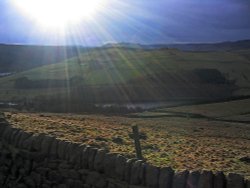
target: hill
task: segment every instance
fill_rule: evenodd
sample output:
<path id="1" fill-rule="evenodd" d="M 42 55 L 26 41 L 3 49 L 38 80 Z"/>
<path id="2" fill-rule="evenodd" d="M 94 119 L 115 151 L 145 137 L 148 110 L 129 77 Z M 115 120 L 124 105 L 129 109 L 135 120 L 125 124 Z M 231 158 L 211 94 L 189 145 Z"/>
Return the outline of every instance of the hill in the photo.
<path id="1" fill-rule="evenodd" d="M 207 43 L 194 44 L 190 43 L 186 44 L 162 44 L 146 45 L 130 43 L 112 43 L 106 44 L 101 47 L 97 47 L 93 48 L 80 46 L 48 46 L 26 45 L 20 45 L 0 44 L 0 77 L 8 75 L 17 72 L 19 72 L 30 69 L 45 65 L 48 65 L 60 62 L 67 59 L 78 55 L 84 52 L 90 51 L 98 49 L 109 48 L 121 48 L 133 50 L 146 50 L 170 48 L 174 48 L 178 49 L 182 51 L 225 51 L 246 50 L 250 49 L 250 40 L 243 40 L 241 41 L 230 42 L 214 43 Z"/>
<path id="2" fill-rule="evenodd" d="M 215 43 L 182 43 L 164 44 L 160 44 L 146 45 L 130 43 L 110 43 L 103 46 L 104 47 L 122 47 L 136 49 L 158 49 L 171 48 L 175 48 L 184 51 L 226 51 L 239 50 L 250 49 L 250 40 L 241 40 L 239 41 L 230 41 Z"/>
<path id="3" fill-rule="evenodd" d="M 0 44 L 0 75 L 4 73 L 20 72 L 21 71 L 45 65 L 53 64 L 74 56 L 86 50 L 86 48 L 75 46 L 43 46 L 21 45 L 14 45 Z"/>
<path id="4" fill-rule="evenodd" d="M 115 47 L 111 48 L 98 48 L 85 51 L 76 56 L 55 64 L 46 65 L 14 74 L 0 79 L 0 96 L 2 100 L 9 101 L 35 101 L 41 105 L 54 106 L 50 104 L 71 104 L 64 108 L 75 108 L 81 104 L 92 103 L 118 103 L 164 101 L 192 101 L 196 102 L 217 100 L 250 94 L 250 62 L 246 55 L 248 50 L 233 52 L 220 51 L 210 52 L 185 52 L 174 49 L 159 49 L 149 50 Z"/>

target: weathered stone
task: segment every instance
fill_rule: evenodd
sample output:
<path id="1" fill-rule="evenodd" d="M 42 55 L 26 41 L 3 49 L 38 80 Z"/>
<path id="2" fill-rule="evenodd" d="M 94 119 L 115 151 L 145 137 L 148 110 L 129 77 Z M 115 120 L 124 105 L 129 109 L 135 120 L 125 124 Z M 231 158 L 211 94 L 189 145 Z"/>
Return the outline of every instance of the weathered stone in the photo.
<path id="1" fill-rule="evenodd" d="M 246 180 L 245 184 L 246 186 L 244 187 L 249 188 L 250 188 L 250 180 Z"/>
<path id="2" fill-rule="evenodd" d="M 198 186 L 198 188 L 213 188 L 213 173 L 210 171 L 202 171 L 200 175 Z"/>
<path id="3" fill-rule="evenodd" d="M 145 171 L 143 163 L 143 161 L 139 160 L 137 160 L 137 161 L 133 163 L 131 170 L 131 174 L 130 183 L 133 185 L 142 185 L 144 181 L 145 177 L 144 176 L 145 172 L 144 174 Z"/>
<path id="4" fill-rule="evenodd" d="M 15 177 L 16 179 L 18 175 L 18 169 L 16 165 L 14 164 L 12 164 L 11 171 L 11 176 Z"/>
<path id="5" fill-rule="evenodd" d="M 105 153 L 104 162 L 104 173 L 109 177 L 115 177 L 115 165 L 116 157 L 117 155 L 113 153 L 107 153 L 106 155 Z"/>
<path id="6" fill-rule="evenodd" d="M 68 177 L 71 179 L 75 180 L 79 180 L 80 178 L 80 173 L 79 175 L 78 171 L 71 169 L 70 171 L 69 169 Z"/>
<path id="7" fill-rule="evenodd" d="M 88 158 L 90 147 L 88 146 L 86 147 L 82 150 L 82 155 L 80 156 L 82 156 L 81 160 L 81 164 L 82 168 L 83 168 L 87 169 L 88 167 Z"/>
<path id="8" fill-rule="evenodd" d="M 58 167 L 58 163 L 55 161 L 49 161 L 47 165 L 47 167 L 53 170 L 56 170 Z"/>
<path id="9" fill-rule="evenodd" d="M 136 159 L 128 159 L 126 162 L 125 169 L 124 180 L 128 183 L 130 183 L 131 177 L 131 170 L 134 162 L 138 160 Z"/>
<path id="10" fill-rule="evenodd" d="M 69 142 L 64 141 L 60 141 L 58 142 L 57 151 L 58 157 L 61 159 L 65 159 L 67 150 L 67 144 L 68 146 Z"/>
<path id="11" fill-rule="evenodd" d="M 64 161 L 60 163 L 58 167 L 58 168 L 63 169 L 71 169 L 72 168 L 72 164 L 70 164 L 65 161 Z"/>
<path id="12" fill-rule="evenodd" d="M 36 187 L 36 183 L 34 181 L 31 177 L 25 177 L 24 180 L 25 184 L 29 187 Z"/>
<path id="13" fill-rule="evenodd" d="M 23 168 L 20 168 L 18 171 L 19 175 L 23 176 L 27 176 L 28 174 L 27 170 Z"/>
<path id="14" fill-rule="evenodd" d="M 3 135 L 5 130 L 8 126 L 6 123 L 0 123 L 0 137 L 2 138 Z"/>
<path id="15" fill-rule="evenodd" d="M 50 151 L 49 150 L 50 155 L 54 156 L 56 159 L 58 157 L 57 153 L 57 149 L 59 141 L 60 140 L 54 139 L 53 140 L 51 144 Z"/>
<path id="16" fill-rule="evenodd" d="M 241 175 L 232 173 L 229 173 L 227 177 L 227 188 L 244 188 L 244 179 Z"/>
<path id="17" fill-rule="evenodd" d="M 100 149 L 101 150 L 98 150 L 95 156 L 94 165 L 94 169 L 98 171 L 99 172 L 104 172 L 104 159 L 106 153 L 108 153 L 104 150 Z"/>
<path id="18" fill-rule="evenodd" d="M 82 188 L 83 187 L 83 183 L 79 180 L 75 180 L 70 179 L 66 180 L 66 183 L 68 187 L 73 188 Z"/>
<path id="19" fill-rule="evenodd" d="M 40 134 L 38 135 L 34 135 L 35 139 L 34 143 L 33 144 L 33 148 L 31 148 L 37 151 L 41 151 L 41 144 L 45 136 L 45 134 Z"/>
<path id="20" fill-rule="evenodd" d="M 42 182 L 42 178 L 40 174 L 36 173 L 34 171 L 30 173 L 32 174 L 30 175 L 34 181 L 35 181 L 36 185 L 40 185 Z"/>
<path id="21" fill-rule="evenodd" d="M 165 168 L 161 168 L 160 172 L 159 181 L 159 188 L 171 188 L 172 184 L 172 180 L 174 173 L 173 169 L 169 167 L 163 167 Z"/>
<path id="22" fill-rule="evenodd" d="M 108 188 L 127 188 L 130 186 L 128 184 L 121 181 L 115 181 L 111 179 L 109 179 L 108 186 Z M 138 186 L 137 188 L 139 188 Z M 142 188 L 141 186 L 140 188 Z"/>
<path id="23" fill-rule="evenodd" d="M 95 172 L 91 172 L 88 176 L 86 180 L 86 184 L 97 187 L 98 188 L 105 188 L 107 184 L 107 182 L 99 173 Z"/>
<path id="24" fill-rule="evenodd" d="M 26 150 L 32 151 L 33 145 L 33 144 L 35 141 L 36 137 L 32 135 L 30 137 L 23 141 L 22 148 L 24 149 L 28 149 Z"/>
<path id="25" fill-rule="evenodd" d="M 173 184 L 172 188 L 184 188 L 186 187 L 186 183 L 189 172 L 186 170 L 184 171 L 175 173 L 173 180 Z"/>
<path id="26" fill-rule="evenodd" d="M 88 158 L 88 165 L 89 169 L 94 170 L 94 163 L 96 152 L 97 154 L 97 149 L 95 148 L 90 148 Z"/>
<path id="27" fill-rule="evenodd" d="M 29 156 L 28 159 L 30 159 L 36 162 L 41 162 L 45 160 L 43 159 L 47 156 L 45 154 L 38 152 L 29 152 Z"/>
<path id="28" fill-rule="evenodd" d="M 71 149 L 70 153 L 71 153 L 69 160 L 71 163 L 74 163 L 78 165 L 78 167 L 81 163 L 82 153 L 82 147 L 79 146 L 81 145 L 75 144 L 74 145 Z"/>
<path id="29" fill-rule="evenodd" d="M 21 139 L 23 132 L 21 129 L 17 134 L 14 140 L 14 146 L 17 147 L 18 147 L 20 139 Z"/>
<path id="30" fill-rule="evenodd" d="M 4 131 L 2 135 L 3 140 L 7 142 L 8 144 L 9 142 L 9 140 L 12 132 L 12 128 L 9 126 L 7 126 Z"/>
<path id="31" fill-rule="evenodd" d="M 49 180 L 57 183 L 58 184 L 62 182 L 63 178 L 57 171 L 51 170 L 53 171 L 49 171 L 48 174 L 48 178 Z"/>
<path id="32" fill-rule="evenodd" d="M 117 188 L 116 184 L 113 182 L 109 182 L 108 184 L 108 188 Z"/>
<path id="33" fill-rule="evenodd" d="M 70 157 L 70 156 L 72 153 L 71 154 L 72 148 L 73 146 L 74 148 L 74 144 L 70 142 L 66 141 L 67 143 L 66 147 L 65 145 L 65 150 L 64 159 L 68 161 L 69 161 Z"/>
<path id="34" fill-rule="evenodd" d="M 25 160 L 23 165 L 25 170 L 30 174 L 30 173 L 32 169 L 32 164 L 31 160 Z"/>
<path id="35" fill-rule="evenodd" d="M 115 166 L 115 170 L 116 176 L 119 180 L 124 180 L 125 176 L 125 171 L 126 163 L 127 159 L 123 156 L 122 155 L 118 155 L 116 158 Z"/>
<path id="36" fill-rule="evenodd" d="M 216 172 L 214 176 L 214 188 L 224 188 L 226 184 L 225 175 L 224 176 L 223 172 Z"/>
<path id="37" fill-rule="evenodd" d="M 86 188 L 91 188 L 91 186 L 87 184 L 84 184 L 83 187 Z"/>
<path id="38" fill-rule="evenodd" d="M 34 170 L 39 174 L 44 177 L 46 177 L 48 173 L 50 170 L 47 168 L 41 167 L 39 167 Z"/>
<path id="39" fill-rule="evenodd" d="M 69 176 L 69 170 L 67 169 L 60 169 L 58 170 L 62 177 L 63 176 L 64 178 L 68 178 Z"/>
<path id="40" fill-rule="evenodd" d="M 41 188 L 51 188 L 51 185 L 50 187 L 51 183 L 44 183 Z"/>
<path id="41" fill-rule="evenodd" d="M 191 171 L 193 172 L 190 172 L 187 179 L 186 188 L 198 188 L 198 185 L 200 176 L 200 172 L 196 171 Z"/>
<path id="42" fill-rule="evenodd" d="M 150 165 L 146 165 L 145 174 L 146 186 L 152 188 L 157 188 L 159 183 L 159 179 L 160 169 L 157 167 Z"/>
<path id="43" fill-rule="evenodd" d="M 30 133 L 25 132 L 21 132 L 21 136 L 19 141 L 18 142 L 17 147 L 22 148 L 23 148 L 23 142 L 31 136 L 33 135 Z"/>
<path id="44" fill-rule="evenodd" d="M 41 144 L 41 152 L 46 153 L 44 154 L 49 154 L 50 148 L 52 143 L 55 138 L 50 136 L 45 136 Z"/>
<path id="45" fill-rule="evenodd" d="M 21 183 L 17 185 L 16 188 L 28 188 L 28 186 L 23 183 Z"/>
<path id="46" fill-rule="evenodd" d="M 60 184 L 56 187 L 59 188 L 68 188 L 66 184 Z"/>
<path id="47" fill-rule="evenodd" d="M 13 128 L 12 131 L 11 136 L 10 134 L 9 144 L 10 142 L 13 146 L 14 144 L 15 138 L 18 134 L 20 130 L 20 129 Z"/>

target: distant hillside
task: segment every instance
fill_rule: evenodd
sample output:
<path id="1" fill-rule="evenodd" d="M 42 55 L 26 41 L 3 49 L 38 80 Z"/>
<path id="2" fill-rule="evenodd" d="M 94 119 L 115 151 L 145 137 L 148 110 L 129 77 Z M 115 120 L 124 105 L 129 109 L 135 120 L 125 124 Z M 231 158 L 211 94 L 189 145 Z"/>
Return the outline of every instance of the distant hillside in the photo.
<path id="1" fill-rule="evenodd" d="M 86 50 L 85 48 L 81 47 L 76 47 L 66 46 L 68 47 L 60 46 L 44 46 L 14 45 L 10 45 L 0 44 L 0 73 L 18 72 L 29 69 L 37 67 L 44 65 L 48 65 L 50 64 L 57 63 L 68 58 L 75 56 L 80 53 L 81 53 Z"/>
<path id="2" fill-rule="evenodd" d="M 161 44 L 145 45 L 129 43 L 112 43 L 104 45 L 104 47 L 123 47 L 137 49 L 154 49 L 171 48 L 175 48 L 184 51 L 224 51 L 239 50 L 250 49 L 250 40 L 242 40 L 240 41 L 231 42 L 211 43 L 197 43 L 169 44 Z"/>
<path id="3" fill-rule="evenodd" d="M 250 49 L 250 40 L 242 40 L 244 41 L 228 42 L 208 44 L 163 44 L 147 45 L 128 43 L 113 43 L 107 44 L 102 47 L 91 48 L 87 47 L 77 46 L 43 46 L 21 45 L 12 45 L 0 44 L 0 77 L 8 75 L 9 73 L 18 72 L 42 66 L 47 65 L 58 63 L 64 60 L 78 55 L 84 52 L 89 52 L 96 49 L 111 48 L 124 48 L 128 50 L 151 50 L 158 49 L 175 48 L 184 51 L 237 51 L 235 50 L 242 51 Z M 245 52 L 245 56 L 250 57 Z"/>
<path id="4" fill-rule="evenodd" d="M 0 99 L 6 101 L 13 101 L 29 103 L 42 109 L 48 109 L 55 108 L 54 112 L 60 109 L 87 109 L 86 104 L 107 103 L 151 102 L 156 101 L 191 101 L 196 102 L 217 100 L 246 95 L 250 95 L 250 62 L 246 55 L 248 50 L 233 51 L 191 52 L 180 51 L 176 49 L 157 49 L 151 50 L 114 47 L 108 48 L 97 48 L 85 51 L 78 55 L 56 64 L 45 65 L 4 77 L 0 78 Z"/>

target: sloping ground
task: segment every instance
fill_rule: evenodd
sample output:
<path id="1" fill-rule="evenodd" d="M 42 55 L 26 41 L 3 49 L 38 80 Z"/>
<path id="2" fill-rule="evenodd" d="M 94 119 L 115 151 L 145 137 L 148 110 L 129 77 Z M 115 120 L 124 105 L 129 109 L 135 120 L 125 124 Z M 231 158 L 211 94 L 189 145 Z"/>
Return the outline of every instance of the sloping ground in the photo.
<path id="1" fill-rule="evenodd" d="M 245 99 L 241 100 L 238 100 L 225 102 L 221 102 L 208 104 L 194 105 L 188 106 L 184 106 L 167 109 L 162 109 L 158 111 L 165 112 L 177 112 L 195 114 L 202 115 L 207 117 L 216 118 L 226 118 L 230 119 L 231 117 L 238 116 L 245 116 L 250 115 L 250 99 Z"/>
<path id="2" fill-rule="evenodd" d="M 88 95 L 92 96 L 96 93 L 102 93 L 105 99 L 117 92 L 120 98 L 127 98 L 132 101 L 136 100 L 140 97 L 134 95 L 139 89 L 147 100 L 164 100 L 175 97 L 179 99 L 188 98 L 188 99 L 201 98 L 226 98 L 235 95 L 246 95 L 250 93 L 250 63 L 248 59 L 237 53 L 229 52 L 183 52 L 172 49 L 150 50 L 119 48 L 101 48 L 85 52 L 78 56 L 61 63 L 44 66 L 10 76 L 6 77 L 0 79 L 0 98 L 7 100 L 31 100 L 38 96 L 42 98 L 45 96 L 68 96 L 73 92 L 72 98 L 74 98 L 74 92 L 75 88 L 84 87 L 87 92 L 89 87 L 94 87 L 98 89 Z M 109 94 L 102 87 L 107 89 L 109 85 Z M 152 96 L 152 91 L 156 96 Z"/>
<path id="3" fill-rule="evenodd" d="M 6 72 L 13 73 L 18 72 L 37 67 L 44 65 L 55 64 L 53 63 L 58 63 L 61 61 L 69 58 L 75 56 L 81 52 L 86 51 L 86 48 L 73 46 L 54 46 L 22 45 L 14 45 L 0 44 L 0 68 L 1 66 L 0 73 L 2 73 Z"/>
<path id="4" fill-rule="evenodd" d="M 250 129 L 249 125 L 228 122 L 210 121 L 195 118 L 174 116 L 170 117 L 146 118 L 132 118 L 113 116 L 79 115 L 73 114 L 41 114 L 19 113 L 5 113 L 8 120 L 14 127 L 18 127 L 30 132 L 50 134 L 60 139 L 87 144 L 97 147 L 107 149 L 113 152 L 122 153 L 130 157 L 134 156 L 134 150 L 133 141 L 130 137 L 131 131 L 131 125 L 138 124 L 141 134 L 141 139 L 143 154 L 147 161 L 158 166 L 171 166 L 175 169 L 184 169 L 195 170 L 206 169 L 218 171 L 235 172 L 250 178 L 250 164 L 241 160 L 241 157 L 250 157 Z"/>

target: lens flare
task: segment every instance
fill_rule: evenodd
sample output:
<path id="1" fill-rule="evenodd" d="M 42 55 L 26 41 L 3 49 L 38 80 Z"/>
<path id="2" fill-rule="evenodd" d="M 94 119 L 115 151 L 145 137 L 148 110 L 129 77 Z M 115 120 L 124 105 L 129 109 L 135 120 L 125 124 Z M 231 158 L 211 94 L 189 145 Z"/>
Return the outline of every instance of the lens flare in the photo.
<path id="1" fill-rule="evenodd" d="M 23 1 L 17 0 L 13 0 L 15 6 L 27 16 L 41 26 L 50 29 L 60 29 L 79 23 L 79 22 L 88 20 L 94 17 L 100 10 L 104 8 L 105 0 L 21 0 Z"/>

